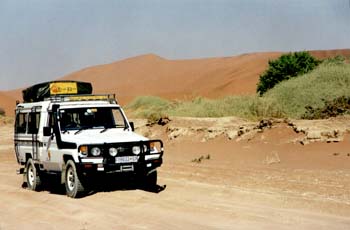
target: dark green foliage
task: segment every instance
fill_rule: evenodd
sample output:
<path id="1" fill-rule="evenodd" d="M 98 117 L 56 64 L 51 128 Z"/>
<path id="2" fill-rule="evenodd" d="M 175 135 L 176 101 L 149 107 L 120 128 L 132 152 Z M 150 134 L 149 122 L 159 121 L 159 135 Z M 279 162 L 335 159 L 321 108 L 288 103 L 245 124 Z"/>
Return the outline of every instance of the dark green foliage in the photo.
<path id="1" fill-rule="evenodd" d="M 320 62 L 320 61 L 315 58 L 305 51 L 301 52 L 298 52 L 285 54 L 275 60 L 270 60 L 268 69 L 260 76 L 260 80 L 257 86 L 257 91 L 261 96 L 267 91 L 272 88 L 278 83 L 285 80 L 304 74 L 314 69 Z"/>
<path id="2" fill-rule="evenodd" d="M 325 119 L 331 117 L 333 117 L 344 114 L 350 114 L 350 97 L 341 96 L 343 97 L 336 98 L 332 100 L 328 101 L 324 101 L 325 104 L 324 107 L 318 108 L 313 108 L 312 106 L 308 106 L 307 105 L 305 114 L 301 117 L 304 119 Z"/>
<path id="3" fill-rule="evenodd" d="M 0 115 L 4 116 L 5 114 L 5 110 L 4 109 L 0 107 Z"/>

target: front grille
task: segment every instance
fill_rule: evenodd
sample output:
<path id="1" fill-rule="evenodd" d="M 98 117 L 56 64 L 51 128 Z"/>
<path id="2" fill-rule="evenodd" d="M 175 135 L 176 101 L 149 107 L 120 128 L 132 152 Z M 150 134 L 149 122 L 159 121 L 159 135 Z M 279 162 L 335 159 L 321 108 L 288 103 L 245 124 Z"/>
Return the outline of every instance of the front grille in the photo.
<path id="1" fill-rule="evenodd" d="M 105 163 L 110 164 L 115 164 L 115 157 L 110 156 L 109 151 L 109 149 L 113 147 L 117 149 L 118 153 L 116 157 L 127 156 L 135 156 L 132 152 L 132 148 L 135 146 L 140 146 L 141 148 L 141 152 L 139 155 L 140 157 L 138 162 L 143 161 L 144 157 L 145 154 L 149 154 L 149 148 L 150 150 L 149 142 L 129 142 L 125 143 L 117 143 L 105 144 L 102 146 L 100 146 L 102 153 L 103 158 L 104 156 L 105 162 Z M 146 151 L 145 150 L 143 146 L 147 146 Z"/>
<path id="2" fill-rule="evenodd" d="M 116 148 L 118 152 L 118 156 L 127 156 L 132 154 L 132 147 L 118 146 L 120 147 L 118 147 L 112 146 L 108 147 L 107 152 L 108 155 L 110 153 L 108 152 L 110 147 L 114 147 Z"/>

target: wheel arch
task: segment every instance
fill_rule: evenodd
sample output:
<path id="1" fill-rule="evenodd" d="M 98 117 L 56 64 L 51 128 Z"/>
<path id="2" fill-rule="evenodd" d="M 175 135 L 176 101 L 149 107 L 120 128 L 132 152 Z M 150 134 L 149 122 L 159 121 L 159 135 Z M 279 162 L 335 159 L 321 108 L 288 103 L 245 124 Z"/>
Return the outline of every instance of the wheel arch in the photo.
<path id="1" fill-rule="evenodd" d="M 31 153 L 25 153 L 25 163 L 31 158 L 33 158 Z"/>

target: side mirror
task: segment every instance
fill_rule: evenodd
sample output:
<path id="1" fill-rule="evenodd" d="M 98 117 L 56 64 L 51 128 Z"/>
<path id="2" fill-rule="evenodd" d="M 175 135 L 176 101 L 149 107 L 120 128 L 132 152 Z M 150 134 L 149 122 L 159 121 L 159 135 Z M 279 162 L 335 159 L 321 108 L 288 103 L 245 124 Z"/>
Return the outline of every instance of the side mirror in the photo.
<path id="1" fill-rule="evenodd" d="M 135 130 L 134 125 L 134 122 L 129 122 L 131 129 L 134 133 Z"/>
<path id="2" fill-rule="evenodd" d="M 43 127 L 43 135 L 46 136 L 51 136 L 52 132 L 51 131 L 51 127 Z"/>

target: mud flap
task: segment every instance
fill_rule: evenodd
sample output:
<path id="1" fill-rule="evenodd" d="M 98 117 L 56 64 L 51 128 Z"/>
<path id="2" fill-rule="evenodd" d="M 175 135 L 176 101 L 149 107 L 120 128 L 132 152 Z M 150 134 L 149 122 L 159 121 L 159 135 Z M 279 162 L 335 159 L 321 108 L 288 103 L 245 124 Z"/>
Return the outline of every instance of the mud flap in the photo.
<path id="1" fill-rule="evenodd" d="M 27 173 L 26 166 L 23 170 L 23 183 L 27 183 Z"/>
<path id="2" fill-rule="evenodd" d="M 24 168 L 20 168 L 16 170 L 16 174 L 19 175 L 19 174 L 23 174 L 25 169 Z"/>
<path id="3" fill-rule="evenodd" d="M 62 164 L 61 179 L 61 184 L 65 184 L 66 180 L 65 182 L 66 172 L 66 164 Z"/>
<path id="4" fill-rule="evenodd" d="M 157 170 L 157 168 L 155 168 L 151 170 L 146 173 L 146 176 L 148 176 Z"/>

